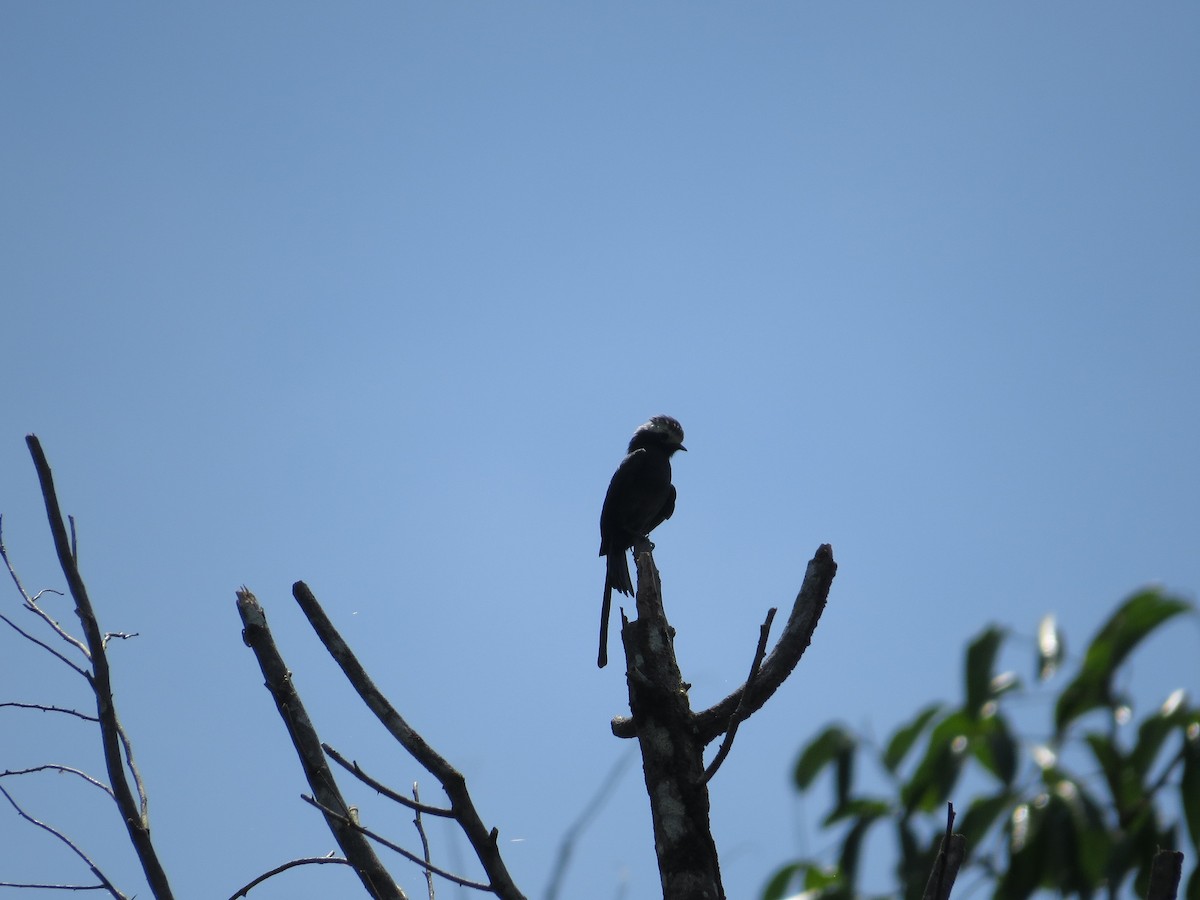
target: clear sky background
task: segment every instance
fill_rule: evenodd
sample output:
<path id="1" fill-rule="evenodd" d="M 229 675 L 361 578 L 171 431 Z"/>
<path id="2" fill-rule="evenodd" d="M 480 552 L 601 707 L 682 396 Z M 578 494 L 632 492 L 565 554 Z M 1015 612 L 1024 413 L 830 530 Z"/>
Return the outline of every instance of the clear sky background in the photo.
<path id="1" fill-rule="evenodd" d="M 841 568 L 813 646 L 785 688 L 743 728 L 711 794 L 728 896 L 752 898 L 777 864 L 827 845 L 787 787 L 796 748 L 832 718 L 884 737 L 927 699 L 959 699 L 962 644 L 992 620 L 1017 631 L 1009 664 L 1028 677 L 1037 618 L 1056 612 L 1075 654 L 1119 598 L 1151 581 L 1193 597 L 1199 587 L 1200 7 L 1195 4 L 469 3 L 293 4 L 8 3 L 0 8 L 0 496 L 5 542 L 29 588 L 61 587 L 23 435 L 40 435 L 79 530 L 82 569 L 105 628 L 141 634 L 112 647 L 118 702 L 150 791 L 153 832 L 180 897 L 221 898 L 272 865 L 334 848 L 322 820 L 298 799 L 306 785 L 240 628 L 233 593 L 243 582 L 257 593 L 323 738 L 401 789 L 417 779 L 430 800 L 437 785 L 390 744 L 319 646 L 289 596 L 292 581 L 305 579 L 407 719 L 463 771 L 523 890 L 540 897 L 563 832 L 628 745 L 610 736 L 609 719 L 627 709 L 621 660 L 599 672 L 593 660 L 604 567 L 597 557 L 599 503 L 633 429 L 659 411 L 682 420 L 690 453 L 676 457 L 677 514 L 655 534 L 667 606 L 698 709 L 743 680 L 766 608 L 790 604 L 813 550 L 829 541 Z M 577 848 L 564 897 L 653 897 L 658 890 L 646 797 L 633 765 Z M 126 890 L 147 896 L 113 810 L 82 782 L 44 776 L 5 783 L 32 812 L 70 831 Z M 0 719 L 0 768 L 65 761 L 102 773 L 91 729 L 45 715 L 7 710 Z M 1187 620 L 1135 657 L 1130 688 L 1148 710 L 1178 686 L 1200 691 L 1196 620 Z M 83 687 L 10 632 L 0 636 L 0 695 L 86 707 Z M 88 880 L 61 848 L 0 809 L 0 878 Z M 250 894 L 260 900 L 355 895 L 348 872 L 323 866 L 286 875 Z M 414 846 L 410 822 L 342 779 L 370 824 Z M 431 830 L 436 858 L 454 868 L 467 854 L 440 825 Z M 412 897 L 424 891 L 416 869 L 395 864 Z M 5 613 L 28 623 L 10 586 L 1 593 Z M 69 622 L 68 599 L 45 602 Z"/>

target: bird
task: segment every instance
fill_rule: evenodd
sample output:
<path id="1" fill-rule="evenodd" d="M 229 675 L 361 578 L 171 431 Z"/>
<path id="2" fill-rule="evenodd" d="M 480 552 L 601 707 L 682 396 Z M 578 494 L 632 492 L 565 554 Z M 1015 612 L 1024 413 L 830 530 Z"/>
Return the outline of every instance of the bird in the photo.
<path id="1" fill-rule="evenodd" d="M 607 663 L 607 638 L 613 589 L 625 595 L 633 594 L 626 552 L 673 514 L 676 502 L 676 489 L 672 483 L 670 458 L 675 452 L 688 449 L 683 446 L 684 432 L 679 422 L 670 416 L 656 415 L 637 428 L 629 443 L 627 453 L 611 479 L 602 508 L 600 520 L 601 541 L 599 555 L 606 558 L 606 574 L 601 617 L 598 665 L 602 669 Z"/>

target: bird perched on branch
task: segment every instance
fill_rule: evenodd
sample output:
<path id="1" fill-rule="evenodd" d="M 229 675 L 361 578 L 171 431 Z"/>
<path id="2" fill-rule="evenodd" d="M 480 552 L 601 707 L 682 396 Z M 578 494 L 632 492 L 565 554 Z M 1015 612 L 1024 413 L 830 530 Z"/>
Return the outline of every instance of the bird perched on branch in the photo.
<path id="1" fill-rule="evenodd" d="M 602 669 L 607 663 L 607 636 L 613 588 L 625 595 L 634 594 L 625 552 L 674 513 L 677 489 L 672 485 L 670 458 L 678 450 L 687 450 L 683 445 L 684 433 L 680 423 L 670 416 L 656 415 L 637 429 L 630 441 L 627 455 L 614 473 L 603 504 L 600 521 L 601 541 L 599 555 L 606 557 L 606 576 L 601 618 L 598 664 Z"/>

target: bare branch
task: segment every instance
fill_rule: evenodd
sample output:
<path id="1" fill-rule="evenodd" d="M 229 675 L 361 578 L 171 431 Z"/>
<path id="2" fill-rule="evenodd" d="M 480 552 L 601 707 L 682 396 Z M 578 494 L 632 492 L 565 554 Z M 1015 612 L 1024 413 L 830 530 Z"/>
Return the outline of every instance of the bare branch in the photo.
<path id="1" fill-rule="evenodd" d="M 41 640 L 33 636 L 17 625 L 5 615 L 0 614 L 0 621 L 4 622 L 24 638 L 45 650 L 86 679 L 90 680 L 90 673 L 60 652 Z"/>
<path id="2" fill-rule="evenodd" d="M 333 625 L 308 587 L 302 581 L 293 584 L 293 595 L 320 639 L 365 703 L 394 738 L 428 771 L 437 779 L 451 801 L 451 807 L 463 831 L 479 859 L 495 893 L 506 900 L 525 900 L 505 867 L 497 845 L 497 831 L 486 829 L 469 793 L 464 776 L 435 751 L 400 715 L 379 690 Z"/>
<path id="3" fill-rule="evenodd" d="M 127 896 L 119 891 L 87 855 L 72 841 L 61 832 L 53 827 L 32 817 L 21 808 L 4 787 L 0 785 L 0 792 L 21 818 L 52 835 L 65 845 L 80 858 L 98 880 L 104 890 L 108 891 L 116 900 L 128 900 Z"/>
<path id="4" fill-rule="evenodd" d="M 124 752 L 125 764 L 132 778 L 137 791 L 139 807 L 142 820 L 148 822 L 148 798 L 144 783 L 137 768 L 133 754 L 132 744 L 122 724 L 118 719 L 117 724 L 118 736 Z"/>
<path id="5" fill-rule="evenodd" d="M 752 691 L 759 674 L 766 647 L 771 625 L 777 610 L 773 606 L 769 611 L 764 622 L 760 627 L 760 635 L 751 667 L 742 692 L 741 698 L 726 730 L 724 738 L 716 754 L 704 773 L 704 783 L 710 781 L 729 753 L 740 722 L 746 717 L 747 698 Z"/>
<path id="6" fill-rule="evenodd" d="M 160 900 L 172 900 L 173 896 L 167 877 L 150 838 L 149 825 L 144 806 L 144 790 L 138 785 L 143 801 L 140 807 L 129 787 L 123 764 L 119 722 L 114 707 L 110 672 L 101 631 L 85 586 L 76 564 L 76 557 L 69 543 L 54 485 L 52 472 L 37 437 L 29 434 L 26 439 L 37 471 L 56 551 L 83 629 L 93 669 L 88 677 L 95 693 L 105 760 L 114 797 L 152 892 Z"/>
<path id="7" fill-rule="evenodd" d="M 116 639 L 126 640 L 140 636 L 138 632 L 129 633 L 123 632 L 107 632 L 103 635 L 102 644 L 106 649 L 110 640 L 115 638 Z"/>
<path id="8" fill-rule="evenodd" d="M 254 653 L 312 790 L 321 800 L 319 807 L 326 812 L 326 821 L 334 837 L 370 895 L 381 900 L 406 900 L 406 895 L 391 877 L 349 816 L 350 807 L 345 801 L 326 762 L 317 733 L 294 686 L 291 675 L 274 642 L 263 609 L 251 592 L 244 587 L 237 592 L 237 608 L 243 623 L 243 640 Z"/>
<path id="9" fill-rule="evenodd" d="M 418 783 L 413 782 L 413 800 L 416 807 L 414 813 L 414 825 L 418 833 L 422 846 L 428 896 L 430 900 L 435 900 L 435 892 L 429 842 L 423 825 Z"/>
<path id="10" fill-rule="evenodd" d="M 62 891 L 79 891 L 108 890 L 105 886 L 100 884 L 94 885 L 80 885 L 37 883 L 28 883 L 0 882 L 0 888 L 17 888 L 51 890 Z"/>
<path id="11" fill-rule="evenodd" d="M 99 718 L 78 711 L 73 709 L 58 707 L 53 705 L 28 703 L 12 701 L 0 702 L 0 707 L 9 707 L 25 709 L 32 709 L 47 712 L 56 712 L 76 717 L 89 722 L 98 722 Z"/>
<path id="12" fill-rule="evenodd" d="M 74 646 L 87 657 L 87 649 L 68 633 L 35 604 L 37 599 L 49 589 L 45 589 L 31 598 L 25 590 L 11 562 L 3 542 L 2 525 L 2 515 L 0 515 L 0 557 L 4 562 L 7 569 L 24 602 L 24 607 L 39 615 L 65 640 Z M 89 673 L 81 666 L 44 642 L 27 632 L 6 616 L 0 614 L 0 618 L 21 636 L 50 653 L 66 665 L 85 678 L 90 678 Z M 57 590 L 52 592 L 61 594 Z"/>
<path id="13" fill-rule="evenodd" d="M 246 897 L 249 891 L 266 880 L 292 868 L 305 865 L 334 864 L 351 865 L 347 859 L 333 856 L 332 853 L 323 857 L 298 858 L 283 864 L 257 877 L 233 894 L 228 900 L 235 900 Z"/>
<path id="14" fill-rule="evenodd" d="M 26 592 L 9 558 L 3 542 L 2 525 L 2 515 L 0 515 L 0 554 L 12 579 L 23 599 L 25 608 L 42 618 L 60 637 L 80 652 L 85 658 L 90 659 L 90 655 L 85 645 L 67 631 L 47 613 L 38 606 L 37 602 L 44 593 L 52 593 L 63 597 L 63 592 L 48 588 L 40 591 L 31 598 Z M 74 663 L 40 641 L 33 638 L 9 622 L 21 634 L 46 649 L 86 677 L 86 672 Z"/>
<path id="15" fill-rule="evenodd" d="M 448 809 L 415 802 L 384 785 L 364 772 L 359 766 L 357 762 L 349 761 L 333 747 L 326 743 L 322 743 L 322 748 L 327 756 L 361 781 L 388 798 L 415 811 L 441 817 L 454 818 L 454 812 Z"/>
<path id="16" fill-rule="evenodd" d="M 74 774 L 103 791 L 111 797 L 114 796 L 112 790 L 93 776 L 77 768 L 59 764 L 44 764 L 34 767 L 18 770 L 6 770 L 0 773 L 0 778 L 8 776 L 31 774 L 44 771 L 55 771 L 61 773 Z"/>
<path id="17" fill-rule="evenodd" d="M 435 866 L 408 850 L 363 826 L 351 816 L 338 813 L 320 803 L 309 795 L 300 795 L 303 800 L 321 811 L 328 817 L 335 818 L 348 828 L 397 853 L 406 859 L 458 885 L 487 892 L 493 892 L 493 888 L 488 884 L 470 880 Z"/>

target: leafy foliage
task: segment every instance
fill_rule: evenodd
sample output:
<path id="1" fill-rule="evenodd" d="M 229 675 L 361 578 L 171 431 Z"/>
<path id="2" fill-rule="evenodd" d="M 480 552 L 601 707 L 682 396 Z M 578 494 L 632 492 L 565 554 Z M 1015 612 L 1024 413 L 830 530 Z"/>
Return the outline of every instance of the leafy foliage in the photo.
<path id="1" fill-rule="evenodd" d="M 856 896 L 863 840 L 873 825 L 892 824 L 899 849 L 896 895 L 920 899 L 944 829 L 946 803 L 963 791 L 981 791 L 960 805 L 956 828 L 966 838 L 968 855 L 959 879 L 973 873 L 991 884 L 994 898 L 1024 898 L 1044 889 L 1087 898 L 1101 891 L 1115 897 L 1131 880 L 1133 892 L 1144 897 L 1152 858 L 1158 847 L 1185 849 L 1192 862 L 1185 897 L 1200 900 L 1200 708 L 1181 687 L 1133 727 L 1127 702 L 1116 689 L 1118 673 L 1137 646 L 1167 622 L 1194 607 L 1155 588 L 1136 593 L 1119 605 L 1089 644 L 1078 667 L 1055 698 L 1048 741 L 1015 732 L 1008 712 L 1012 701 L 1030 694 L 1014 673 L 996 673 L 996 664 L 1009 633 L 991 625 L 965 648 L 963 705 L 930 704 L 892 733 L 881 750 L 842 725 L 827 726 L 801 750 L 792 776 L 798 792 L 809 792 L 825 768 L 834 771 L 834 803 L 822 827 L 839 830 L 837 864 L 797 859 L 774 872 L 764 891 L 764 900 L 780 900 L 800 889 L 806 898 L 837 900 Z M 1064 639 L 1052 616 L 1039 625 L 1035 671 L 1038 682 L 1052 678 L 1065 662 Z M 876 762 L 895 788 L 889 797 L 858 793 L 854 777 L 858 758 Z M 1164 808 L 1182 809 L 1182 821 L 1164 823 Z M 905 765 L 922 743 L 921 755 Z"/>

